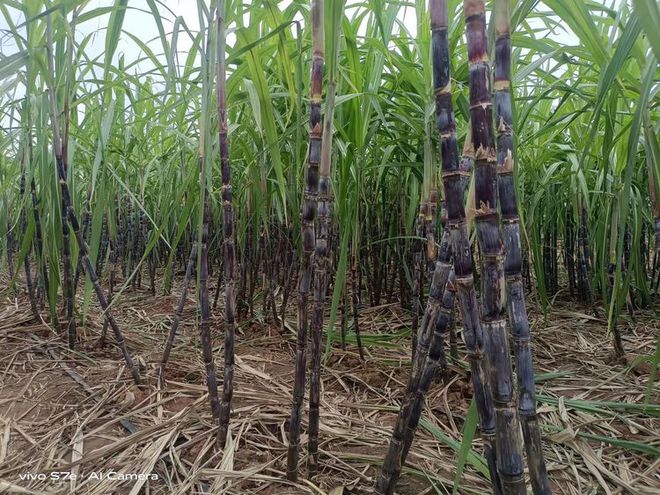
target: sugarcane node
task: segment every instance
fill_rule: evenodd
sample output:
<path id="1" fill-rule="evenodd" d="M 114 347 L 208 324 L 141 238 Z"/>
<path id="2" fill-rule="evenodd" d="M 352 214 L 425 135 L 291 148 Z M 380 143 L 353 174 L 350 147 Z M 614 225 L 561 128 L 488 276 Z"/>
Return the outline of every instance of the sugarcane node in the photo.
<path id="1" fill-rule="evenodd" d="M 471 209 L 473 214 L 475 218 L 479 221 L 483 221 L 492 220 L 493 218 L 497 218 L 498 213 L 495 208 L 491 208 L 488 202 L 484 203 L 482 200 L 478 208 Z"/>
<path id="2" fill-rule="evenodd" d="M 486 165 L 477 162 L 487 160 L 490 155 L 494 155 L 494 151 L 493 151 L 492 147 L 487 148 L 482 145 L 478 145 L 480 146 L 475 150 L 474 157 L 476 164 L 474 165 L 482 167 Z"/>
<path id="3" fill-rule="evenodd" d="M 456 275 L 454 283 L 456 287 L 463 286 L 461 287 L 469 286 L 473 285 L 474 281 L 474 278 L 471 272 L 467 275 Z"/>
<path id="4" fill-rule="evenodd" d="M 316 141 L 321 141 L 322 137 L 322 126 L 320 122 L 318 122 L 313 125 L 315 126 L 311 128 L 310 135 L 310 139 Z"/>
<path id="5" fill-rule="evenodd" d="M 450 95 L 451 97 L 451 91 L 452 87 L 451 82 L 451 78 L 443 87 L 435 88 L 434 87 L 434 92 L 436 96 Z"/>
<path id="6" fill-rule="evenodd" d="M 459 178 L 463 177 L 467 178 L 471 177 L 471 173 L 467 171 L 459 169 L 448 171 L 443 171 L 441 174 L 443 179 L 452 179 L 457 177 Z"/>
<path id="7" fill-rule="evenodd" d="M 464 11 L 464 15 L 466 22 L 470 22 L 476 17 L 480 17 L 485 15 L 485 6 L 483 0 L 464 0 L 463 7 Z"/>
<path id="8" fill-rule="evenodd" d="M 519 222 L 519 218 L 516 213 L 511 213 L 513 214 L 505 215 L 501 215 L 501 222 L 504 224 L 511 225 L 520 223 Z"/>

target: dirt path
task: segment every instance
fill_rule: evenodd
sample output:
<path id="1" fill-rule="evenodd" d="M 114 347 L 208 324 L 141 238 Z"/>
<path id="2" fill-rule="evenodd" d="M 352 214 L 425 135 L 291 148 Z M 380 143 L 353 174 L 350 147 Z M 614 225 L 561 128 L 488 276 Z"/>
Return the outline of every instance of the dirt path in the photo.
<path id="1" fill-rule="evenodd" d="M 176 297 L 153 298 L 139 292 L 124 295 L 116 311 L 131 350 L 141 364 L 150 389 L 144 392 L 134 388 L 114 346 L 101 349 L 95 345 L 102 325 L 92 317 L 85 327 L 79 352 L 70 353 L 47 327 L 30 321 L 26 303 L 6 300 L 0 308 L 0 493 L 158 494 L 223 493 L 295 494 L 302 493 L 355 494 L 372 493 L 373 480 L 382 461 L 409 368 L 407 340 L 397 337 L 408 318 L 394 305 L 364 313 L 363 331 L 369 347 L 367 362 L 361 364 L 354 349 L 336 350 L 324 371 L 320 445 L 322 463 L 318 489 L 305 482 L 295 486 L 283 480 L 286 463 L 286 431 L 291 399 L 294 340 L 290 330 L 283 334 L 257 316 L 241 325 L 237 346 L 235 397 L 231 427 L 231 443 L 223 454 L 213 453 L 211 420 L 194 320 L 194 304 L 189 304 L 167 371 L 167 388 L 160 393 L 155 386 L 156 367 Z M 602 321 L 558 304 L 546 320 L 533 320 L 534 346 L 546 458 L 556 493 L 658 493 L 660 407 L 644 410 L 649 368 L 638 359 L 634 366 L 612 362 Z M 471 399 L 471 385 L 463 361 L 450 366 L 450 379 L 434 387 L 399 490 L 402 495 L 451 491 L 456 463 L 455 449 Z M 652 314 L 642 315 L 624 331 L 631 361 L 655 351 Z M 460 493 L 486 493 L 488 489 L 476 439 L 472 461 L 465 468 Z M 47 341 L 92 389 L 86 393 L 54 358 L 41 352 Z M 216 364 L 221 375 L 221 313 L 213 323 Z M 131 434 L 119 422 L 127 417 L 139 430 Z M 34 334 L 45 344 L 37 344 L 29 334 Z M 657 404 L 657 385 L 651 395 Z"/>

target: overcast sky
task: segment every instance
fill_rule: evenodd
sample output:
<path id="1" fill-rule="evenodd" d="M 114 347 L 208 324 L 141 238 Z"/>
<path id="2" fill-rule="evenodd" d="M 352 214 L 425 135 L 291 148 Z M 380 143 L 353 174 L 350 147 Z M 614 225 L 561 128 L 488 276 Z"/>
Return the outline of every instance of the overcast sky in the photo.
<path id="1" fill-rule="evenodd" d="M 157 27 L 146 0 L 128 0 L 129 8 L 126 13 L 123 26 L 124 30 L 140 37 L 143 42 L 150 42 L 149 46 L 158 54 L 162 51 Z M 160 9 L 161 17 L 165 31 L 171 35 L 174 22 L 177 16 L 181 16 L 190 30 L 196 33 L 199 29 L 199 23 L 196 0 L 161 0 L 172 12 L 168 12 L 164 7 Z M 124 53 L 127 61 L 137 58 L 140 54 L 140 48 L 127 36 L 123 36 L 117 48 L 117 54 Z M 80 38 L 96 30 L 101 30 L 106 26 L 109 14 L 78 27 Z M 413 36 L 416 35 L 416 22 L 414 9 L 408 8 L 399 13 L 401 18 Z M 190 37 L 181 31 L 178 38 L 178 50 L 181 55 L 187 53 L 193 43 Z M 99 31 L 100 35 L 90 47 L 90 54 L 96 55 L 102 53 L 104 45 L 103 31 Z M 90 10 L 99 7 L 111 6 L 115 0 L 92 0 L 86 10 Z M 230 32 L 227 37 L 227 41 L 230 47 L 235 43 L 235 35 Z M 284 7 L 291 2 L 285 1 L 280 4 Z M 355 3 L 354 0 L 348 0 L 347 4 Z M 244 0 L 244 4 L 249 4 L 251 0 Z M 0 29 L 4 21 L 0 19 Z"/>
<path id="2" fill-rule="evenodd" d="M 128 0 L 129 8 L 126 13 L 123 26 L 124 30 L 140 37 L 143 42 L 150 42 L 149 46 L 158 54 L 162 51 L 160 43 L 156 24 L 150 12 L 146 0 Z M 171 33 L 175 17 L 180 15 L 192 31 L 198 31 L 199 26 L 196 3 L 194 0 L 161 0 L 173 12 L 171 13 L 162 7 L 161 12 L 162 21 L 167 34 Z M 92 32 L 96 32 L 92 41 L 88 46 L 88 54 L 93 57 L 99 55 L 103 52 L 105 31 L 109 15 L 105 15 L 77 26 L 77 38 L 80 39 Z M 127 62 L 134 60 L 140 56 L 140 49 L 129 37 L 124 35 L 121 39 L 116 54 L 124 53 Z M 400 18 L 412 36 L 416 36 L 416 23 L 415 12 L 413 8 L 407 8 L 400 11 Z M 9 36 L 0 35 L 0 50 L 4 56 L 14 52 L 15 48 Z M 180 54 L 185 54 L 193 43 L 187 34 L 181 32 L 178 39 L 178 49 Z M 113 5 L 113 0 L 91 0 L 86 10 Z M 558 33 L 555 37 L 564 43 L 571 44 L 577 40 L 570 34 Z M 6 33 L 7 26 L 4 16 L 0 16 L 0 30 Z M 235 42 L 235 38 L 231 32 L 228 36 L 228 42 L 230 46 Z M 23 22 L 17 11 L 15 17 L 16 22 Z M 603 3 L 611 4 L 612 0 L 607 1 L 603 0 Z M 348 5 L 355 2 L 348 0 Z"/>

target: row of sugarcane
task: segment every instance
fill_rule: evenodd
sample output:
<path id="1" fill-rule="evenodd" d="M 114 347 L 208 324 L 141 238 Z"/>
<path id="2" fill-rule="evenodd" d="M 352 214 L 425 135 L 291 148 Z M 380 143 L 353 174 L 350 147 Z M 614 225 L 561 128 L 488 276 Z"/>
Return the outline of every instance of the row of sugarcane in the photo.
<path id="1" fill-rule="evenodd" d="M 222 227 L 224 252 L 222 267 L 225 298 L 224 303 L 224 358 L 223 391 L 219 394 L 210 332 L 209 269 L 209 233 L 211 221 L 208 185 L 208 150 L 205 141 L 211 79 L 209 58 L 211 35 L 207 35 L 204 56 L 202 107 L 208 109 L 201 114 L 198 161 L 200 196 L 200 215 L 187 263 L 181 293 L 168 335 L 158 371 L 159 385 L 165 385 L 165 370 L 182 316 L 193 272 L 197 271 L 200 337 L 212 415 L 218 423 L 217 444 L 223 448 L 227 440 L 233 388 L 235 317 L 236 312 L 235 295 L 236 274 L 231 176 L 229 159 L 226 90 L 224 1 L 218 0 L 215 9 L 217 31 L 216 62 L 216 95 L 221 176 Z M 329 258 L 330 158 L 334 81 L 330 79 L 325 127 L 321 126 L 321 104 L 323 69 L 323 1 L 312 3 L 313 42 L 314 58 L 312 65 L 312 95 L 310 107 L 310 139 L 309 164 L 302 212 L 303 246 L 298 282 L 299 342 L 295 391 L 290 430 L 290 469 L 288 475 L 293 480 L 297 475 L 297 439 L 300 434 L 300 415 L 305 384 L 305 363 L 308 317 L 307 301 L 313 278 L 314 288 L 311 324 L 312 340 L 312 369 L 310 399 L 310 476 L 318 472 L 318 433 L 320 390 L 320 365 L 324 306 Z M 142 387 L 142 379 L 110 306 L 117 275 L 118 251 L 122 251 L 124 262 L 123 276 L 127 276 L 146 244 L 146 223 L 141 212 L 135 219 L 129 208 L 125 242 L 110 248 L 110 276 L 108 293 L 102 290 L 97 272 L 98 264 L 92 263 L 86 240 L 90 217 L 89 194 L 82 228 L 72 204 L 67 177 L 69 110 L 66 96 L 62 114 L 58 110 L 54 85 L 49 81 L 48 88 L 54 153 L 62 200 L 62 213 L 64 282 L 63 287 L 69 348 L 74 349 L 77 338 L 74 313 L 75 288 L 82 268 L 93 285 L 104 319 L 101 342 L 105 344 L 107 326 L 111 327 L 117 344 L 136 384 Z M 69 227 L 73 230 L 81 262 L 74 280 L 71 262 Z M 25 271 L 33 312 L 40 318 L 27 255 Z M 47 55 L 50 73 L 54 72 L 50 19 L 47 15 Z M 20 195 L 25 195 L 25 164 L 30 160 L 26 155 L 22 162 Z M 155 293 L 155 254 L 150 259 L 151 289 Z M 64 139 L 61 132 L 59 117 L 64 114 Z M 320 230 L 317 236 L 314 230 L 317 210 Z M 140 284 L 139 263 L 136 268 L 138 288 Z M 21 221 L 24 231 L 26 222 L 24 208 Z M 68 57 L 74 50 L 69 45 Z M 74 9 L 74 20 L 79 11 Z"/>
<path id="2" fill-rule="evenodd" d="M 225 47 L 224 1 L 218 0 L 215 6 L 215 24 L 217 28 L 216 95 L 218 122 L 218 135 L 222 176 L 221 198 L 223 210 L 224 260 L 224 317 L 225 321 L 224 374 L 222 394 L 218 394 L 210 326 L 210 311 L 208 281 L 208 238 L 210 218 L 207 177 L 209 159 L 204 140 L 204 132 L 200 133 L 198 162 L 201 205 L 196 238 L 193 244 L 182 296 L 174 321 L 180 320 L 194 262 L 199 279 L 198 293 L 200 314 L 200 335 L 213 417 L 218 421 L 217 439 L 220 446 L 224 446 L 227 437 L 232 396 L 234 360 L 235 265 L 234 260 L 232 195 L 227 130 Z M 91 215 L 88 195 L 86 212 L 81 223 L 73 206 L 68 180 L 68 151 L 70 119 L 69 101 L 70 91 L 65 90 L 63 107 L 60 112 L 54 80 L 46 78 L 52 139 L 52 147 L 61 197 L 63 288 L 67 340 L 70 348 L 75 348 L 77 337 L 74 303 L 75 292 L 81 272 L 85 273 L 91 283 L 101 309 L 104 323 L 100 342 L 105 343 L 107 327 L 112 328 L 115 343 L 119 348 L 135 383 L 139 386 L 144 386 L 139 369 L 128 349 L 122 332 L 113 314 L 110 305 L 117 274 L 118 252 L 123 245 L 109 246 L 110 270 L 109 291 L 104 293 L 97 274 L 102 268 L 102 257 L 97 256 L 97 263 L 93 263 L 86 240 Z M 131 225 L 135 218 L 128 212 L 128 250 L 123 253 L 128 261 L 127 271 L 132 270 L 131 258 L 146 248 L 146 224 L 143 214 L 139 215 L 137 235 Z M 21 199 L 26 195 L 26 167 L 30 161 L 31 141 L 29 129 L 30 117 L 30 98 L 25 98 L 24 122 L 26 139 L 21 160 L 20 191 Z M 26 281 L 34 316 L 41 319 L 28 254 L 24 258 Z M 46 58 L 49 72 L 55 75 L 51 14 L 46 15 Z M 203 105 L 209 105 L 212 75 L 208 69 L 212 25 L 209 29 L 204 56 L 208 58 L 205 63 Z M 33 177 L 30 186 L 38 249 L 40 249 L 42 235 Z M 176 322 L 169 336 L 159 370 L 159 377 L 163 378 L 163 373 L 176 331 Z M 71 263 L 70 238 L 72 234 L 78 249 L 78 265 L 75 270 Z M 43 294 L 49 286 L 47 268 L 39 251 L 37 256 L 42 259 Z M 152 294 L 155 291 L 155 255 L 149 261 Z M 26 231 L 27 209 L 23 207 L 20 221 L 22 230 Z M 69 41 L 67 52 L 69 68 L 73 55 L 73 42 Z M 209 111 L 202 113 L 201 130 L 206 128 Z M 53 327 L 60 328 L 58 314 L 51 314 Z M 68 69 L 65 79 L 70 86 L 73 73 Z M 72 26 L 80 10 L 74 7 Z M 28 37 L 33 24 L 27 23 Z M 105 243 L 112 243 L 105 234 Z"/>

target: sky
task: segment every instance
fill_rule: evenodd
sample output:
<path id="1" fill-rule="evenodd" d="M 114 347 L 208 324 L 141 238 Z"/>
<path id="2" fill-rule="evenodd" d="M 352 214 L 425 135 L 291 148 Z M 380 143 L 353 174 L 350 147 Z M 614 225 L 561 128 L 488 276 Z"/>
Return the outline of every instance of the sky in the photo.
<path id="1" fill-rule="evenodd" d="M 146 0 L 128 0 L 129 8 L 126 13 L 123 25 L 123 30 L 139 36 L 143 42 L 149 42 L 149 46 L 157 53 L 160 46 L 158 29 Z M 168 34 L 172 32 L 175 18 L 181 16 L 190 30 L 196 33 L 199 29 L 199 23 L 196 0 L 159 0 L 173 12 L 160 8 L 162 22 L 165 30 Z M 106 25 L 110 15 L 105 15 L 79 26 L 77 39 L 81 39 L 92 31 L 99 31 L 99 35 L 89 46 L 90 54 L 95 55 L 103 53 L 104 43 L 104 36 L 101 31 Z M 140 54 L 140 48 L 127 36 L 123 36 L 117 48 L 117 54 L 124 53 L 127 61 L 137 58 Z M 415 12 L 411 7 L 401 13 L 401 19 L 411 33 L 416 34 L 416 27 Z M 192 44 L 190 37 L 180 32 L 178 43 L 180 56 L 185 56 Z M 115 0 L 91 0 L 86 10 L 88 11 L 100 7 L 111 6 Z M 229 31 L 226 42 L 232 47 L 236 40 L 235 35 Z M 5 20 L 0 17 L 0 30 L 6 28 Z M 281 3 L 283 8 L 290 4 L 290 0 Z M 347 5 L 355 2 L 348 0 Z M 250 3 L 250 0 L 245 0 L 244 3 Z"/>
<path id="2" fill-rule="evenodd" d="M 159 56 L 162 52 L 157 26 L 146 0 L 128 0 L 128 8 L 124 19 L 123 30 L 137 36 L 144 42 Z M 193 0 L 156 0 L 167 7 L 160 7 L 161 18 L 165 30 L 170 38 L 176 16 L 181 16 L 190 30 L 196 32 L 200 29 L 197 11 L 197 2 Z M 79 41 L 92 32 L 94 36 L 86 49 L 87 56 L 94 58 L 103 54 L 104 48 L 105 30 L 109 18 L 108 14 L 85 22 L 76 26 L 76 36 Z M 119 44 L 115 53 L 115 60 L 123 53 L 127 64 L 143 56 L 139 47 L 129 36 L 122 34 Z M 6 56 L 16 52 L 16 46 L 7 30 L 8 26 L 5 18 L 0 13 L 0 54 Z M 416 17 L 414 8 L 402 8 L 398 16 L 412 37 L 416 36 Z M 193 40 L 181 29 L 178 39 L 179 63 L 183 63 Z M 564 45 L 575 45 L 579 41 L 571 32 L 559 30 L 549 36 Z M 115 0 L 90 0 L 85 10 L 89 11 L 96 8 L 112 6 Z M 147 60 L 132 68 L 131 72 L 143 74 L 154 67 Z M 19 24 L 24 21 L 21 14 L 9 8 L 13 14 L 14 22 Z M 235 35 L 229 30 L 227 37 L 228 46 L 233 46 L 236 41 Z M 622 0 L 599 0 L 608 5 L 619 4 Z M 360 4 L 363 0 L 347 0 L 347 5 Z M 20 97 L 22 92 L 20 87 L 15 96 Z M 547 7 L 541 5 L 540 9 L 548 11 Z M 286 5 L 290 0 L 284 0 L 282 4 Z M 248 4 L 250 0 L 243 0 Z"/>
<path id="3" fill-rule="evenodd" d="M 158 54 L 161 50 L 157 26 L 151 14 L 146 0 L 129 0 L 123 26 L 124 30 L 140 37 L 143 42 L 148 42 L 149 46 Z M 161 16 L 165 31 L 171 33 L 175 17 L 180 15 L 192 32 L 198 31 L 199 24 L 195 0 L 159 0 L 173 12 L 168 12 L 165 8 L 161 8 Z M 88 52 L 92 57 L 102 54 L 104 47 L 104 30 L 110 15 L 105 15 L 77 26 L 77 38 L 80 39 L 92 32 L 97 32 L 88 47 Z M 119 43 L 116 54 L 124 54 L 127 62 L 140 57 L 140 50 L 130 37 L 123 35 Z M 413 8 L 402 9 L 400 19 L 412 36 L 416 36 L 416 23 L 415 12 Z M 10 55 L 16 48 L 8 36 L 0 35 L 0 52 L 4 55 Z M 178 44 L 180 56 L 185 56 L 192 43 L 190 37 L 181 32 L 178 39 Z M 86 8 L 87 11 L 100 7 L 105 7 L 113 5 L 113 0 L 91 0 Z M 570 44 L 577 40 L 570 33 L 558 32 L 555 37 L 559 41 Z M 4 32 L 8 26 L 4 17 L 0 15 L 0 33 Z M 232 47 L 235 42 L 235 36 L 230 32 L 227 37 L 228 44 Z M 16 11 L 13 19 L 18 22 L 23 21 Z M 358 0 L 348 0 L 348 6 Z"/>

